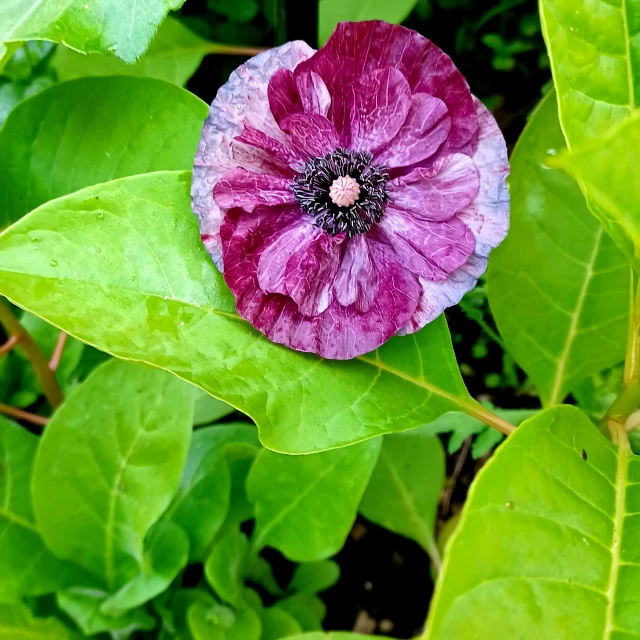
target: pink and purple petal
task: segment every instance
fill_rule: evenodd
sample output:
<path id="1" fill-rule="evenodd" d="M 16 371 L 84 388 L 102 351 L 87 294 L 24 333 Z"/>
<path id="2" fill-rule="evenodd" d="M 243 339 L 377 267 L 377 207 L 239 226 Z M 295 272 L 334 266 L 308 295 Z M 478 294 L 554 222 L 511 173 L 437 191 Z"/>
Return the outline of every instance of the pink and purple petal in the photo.
<path id="1" fill-rule="evenodd" d="M 251 213 L 256 207 L 261 205 L 272 206 L 291 204 L 295 204 L 296 200 L 290 188 L 290 180 L 262 174 L 252 173 L 240 167 L 229 172 L 215 185 L 213 193 L 215 201 L 222 211 L 237 207 Z"/>
<path id="2" fill-rule="evenodd" d="M 427 94 L 421 93 L 412 96 L 408 115 L 399 131 L 386 147 L 380 150 L 374 158 L 374 162 L 391 168 L 413 165 L 434 155 L 447 138 L 451 127 L 451 120 L 444 102 Z"/>
<path id="3" fill-rule="evenodd" d="M 294 69 L 300 62 L 309 58 L 315 52 L 303 42 L 291 42 L 261 54 L 251 59 L 232 73 L 228 82 L 220 89 L 210 108 L 208 116 L 204 124 L 194 163 L 193 177 L 191 193 L 192 208 L 199 218 L 201 234 L 205 239 L 206 248 L 219 269 L 223 268 L 222 250 L 219 233 L 222 220 L 222 213 L 213 198 L 213 188 L 220 178 L 231 169 L 242 167 L 248 170 L 279 175 L 269 155 L 257 149 L 253 154 L 247 146 L 245 153 L 239 153 L 234 141 L 247 125 L 259 130 L 284 144 L 288 141 L 280 130 L 270 110 L 267 95 L 268 81 L 279 68 Z"/>
<path id="4" fill-rule="evenodd" d="M 380 284 L 380 276 L 373 261 L 369 247 L 364 235 L 360 234 L 355 236 L 344 243 L 343 255 L 338 272 L 335 279 L 334 288 L 337 301 L 343 306 L 355 305 L 357 310 L 363 313 L 368 311 L 376 299 Z"/>
<path id="5" fill-rule="evenodd" d="M 295 74 L 313 70 L 320 75 L 327 85 L 332 96 L 339 87 L 372 71 L 390 66 L 401 72 L 409 83 L 412 94 L 425 93 L 440 99 L 446 104 L 452 121 L 451 131 L 444 145 L 448 150 L 470 153 L 475 146 L 478 124 L 474 105 L 467 82 L 449 57 L 433 43 L 416 32 L 401 26 L 378 21 L 340 23 L 324 47 L 313 56 L 296 67 Z"/>
<path id="6" fill-rule="evenodd" d="M 316 73 L 311 71 L 299 74 L 295 77 L 296 84 L 302 105 L 305 112 L 314 113 L 327 117 L 331 104 L 331 97 L 328 88 L 320 76 Z"/>
<path id="7" fill-rule="evenodd" d="M 480 186 L 480 175 L 472 159 L 463 154 L 452 154 L 439 157 L 430 167 L 416 168 L 408 174 L 391 180 L 387 186 L 391 203 L 386 208 L 409 212 L 414 216 L 425 220 L 438 221 L 448 220 L 471 203 L 478 194 Z"/>
<path id="8" fill-rule="evenodd" d="M 292 143 L 297 148 L 308 158 L 322 156 L 336 149 L 339 145 L 338 135 L 333 124 L 326 117 L 313 113 L 304 113 L 290 116 L 283 120 L 282 124 L 289 131 Z"/>
<path id="9" fill-rule="evenodd" d="M 234 141 L 239 142 L 261 150 L 271 155 L 281 163 L 296 169 L 301 169 L 304 165 L 304 160 L 297 150 L 287 145 L 250 126 L 245 126 L 243 132 Z M 293 170 L 290 175 L 293 175 Z"/>
<path id="10" fill-rule="evenodd" d="M 268 97 L 270 109 L 277 123 L 282 127 L 282 122 L 289 116 L 304 111 L 296 83 L 292 71 L 285 68 L 275 72 L 271 78 L 268 85 Z"/>

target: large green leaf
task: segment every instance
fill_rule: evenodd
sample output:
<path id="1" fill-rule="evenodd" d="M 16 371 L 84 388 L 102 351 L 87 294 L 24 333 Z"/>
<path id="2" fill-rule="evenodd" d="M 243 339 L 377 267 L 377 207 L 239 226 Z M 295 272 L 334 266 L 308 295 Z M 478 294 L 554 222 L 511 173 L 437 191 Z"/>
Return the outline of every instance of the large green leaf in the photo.
<path id="1" fill-rule="evenodd" d="M 638 37 L 640 13 L 637 0 L 589 0 L 541 0 L 540 9 L 543 31 L 549 54 L 560 108 L 560 121 L 570 147 L 600 137 L 614 124 L 623 120 L 640 104 L 640 41 Z"/>
<path id="2" fill-rule="evenodd" d="M 113 54 L 128 62 L 133 62 L 143 53 L 156 30 L 169 10 L 178 9 L 185 0 L 137 0 L 130 2 L 119 0 L 68 0 L 9 0 L 0 4 L 0 59 L 4 54 L 6 43 L 28 40 L 46 40 L 63 43 L 69 47 L 87 53 Z"/>
<path id="3" fill-rule="evenodd" d="M 445 479 L 445 462 L 443 448 L 437 436 L 424 434 L 420 429 L 409 432 L 384 436 L 379 458 L 360 506 L 361 513 L 373 522 L 417 541 L 430 556 L 435 565 L 439 565 L 440 560 L 435 538 L 435 520 L 440 493 Z"/>
<path id="4" fill-rule="evenodd" d="M 55 413 L 42 439 L 36 459 L 33 483 L 34 508 L 38 525 L 46 544 L 60 557 L 73 559 L 97 576 L 110 592 L 120 588 L 139 573 L 143 557 L 143 541 L 149 529 L 165 510 L 178 487 L 189 444 L 193 406 L 193 391 L 187 385 L 166 373 L 112 360 L 98 368 Z"/>
<path id="5" fill-rule="evenodd" d="M 6 605 L 0 604 L 0 640 L 71 640 L 73 636 L 72 632 L 59 621 L 53 618 L 43 619 L 34 618 L 28 608 L 24 604 Z"/>
<path id="6" fill-rule="evenodd" d="M 636 114 L 617 127 L 608 135 L 565 153 L 555 159 L 554 165 L 563 169 L 579 181 L 593 212 L 620 235 L 629 240 L 633 248 L 629 248 L 629 253 L 633 257 L 635 270 L 640 270 L 640 115 Z"/>
<path id="7" fill-rule="evenodd" d="M 455 408 L 473 412 L 483 409 L 469 397 L 459 372 L 443 316 L 416 334 L 393 339 L 376 351 L 350 361 L 329 361 L 272 344 L 236 314 L 233 297 L 203 247 L 189 202 L 190 172 L 156 172 L 92 187 L 43 205 L 0 235 L 0 293 L 82 340 L 117 356 L 168 369 L 250 415 L 259 426 L 262 443 L 275 450 L 301 454 L 346 445 L 388 432 L 410 429 Z"/>
<path id="8" fill-rule="evenodd" d="M 321 44 L 325 43 L 339 22 L 346 21 L 381 20 L 391 23 L 400 23 L 406 19 L 418 1 L 416 0 L 320 0 L 319 7 L 319 40 Z"/>
<path id="9" fill-rule="evenodd" d="M 545 98 L 532 116 L 512 156 L 510 185 L 512 208 L 511 229 L 505 241 L 491 256 L 488 277 L 488 297 L 496 323 L 509 350 L 534 382 L 545 405 L 559 404 L 578 384 L 593 374 L 622 360 L 625 350 L 630 289 L 630 270 L 626 259 L 588 210 L 583 196 L 575 182 L 561 172 L 551 170 L 544 164 L 547 158 L 566 148 L 558 122 L 554 93 Z"/>
<path id="10" fill-rule="evenodd" d="M 562 406 L 546 410 L 520 426 L 476 477 L 457 530 L 448 546 L 446 560 L 432 604 L 426 639 L 513 640 L 545 639 L 620 640 L 640 636 L 639 548 L 640 460 L 630 452 L 624 428 L 617 447 L 603 437 L 587 416 L 574 407 Z"/>
<path id="11" fill-rule="evenodd" d="M 101 605 L 101 612 L 109 615 L 118 616 L 147 602 L 167 589 L 187 563 L 189 556 L 189 539 L 184 531 L 177 525 L 170 521 L 159 521 L 151 529 L 144 543 L 144 554 L 141 572 Z"/>
<path id="12" fill-rule="evenodd" d="M 65 47 L 58 47 L 52 59 L 52 66 L 56 71 L 61 82 L 87 76 L 129 75 L 133 76 L 157 78 L 183 86 L 196 70 L 206 54 L 214 52 L 217 46 L 195 34 L 175 18 L 167 17 L 152 40 L 147 51 L 135 64 L 128 64 L 114 57 L 95 55 L 83 55 Z"/>
<path id="13" fill-rule="evenodd" d="M 75 572 L 73 566 L 58 559 L 46 548 L 38 531 L 33 514 L 30 485 L 38 438 L 19 426 L 0 416 L 0 602 L 14 602 L 23 596 L 46 594 L 64 586 L 72 579 Z"/>
<path id="14" fill-rule="evenodd" d="M 76 191 L 84 187 L 126 176 L 161 170 L 190 169 L 203 122 L 207 112 L 207 106 L 193 95 L 171 84 L 157 80 L 120 77 L 88 78 L 57 85 L 24 102 L 11 112 L 5 126 L 0 132 L 0 191 L 3 195 L 0 207 L 0 230 L 36 207 L 50 200 Z"/>
<path id="15" fill-rule="evenodd" d="M 256 517 L 253 545 L 256 551 L 267 545 L 277 548 L 289 559 L 300 562 L 309 562 L 326 558 L 338 552 L 344 543 L 355 519 L 358 506 L 377 460 L 381 443 L 380 438 L 349 447 L 306 456 L 289 456 L 263 450 L 252 467 L 247 484 L 249 497 L 255 503 Z"/>

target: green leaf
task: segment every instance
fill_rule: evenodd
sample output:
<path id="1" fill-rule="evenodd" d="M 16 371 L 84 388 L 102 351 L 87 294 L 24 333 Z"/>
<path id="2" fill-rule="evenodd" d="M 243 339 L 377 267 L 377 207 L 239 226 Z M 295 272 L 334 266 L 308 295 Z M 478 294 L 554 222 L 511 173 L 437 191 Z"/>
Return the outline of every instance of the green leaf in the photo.
<path id="1" fill-rule="evenodd" d="M 126 75 L 155 78 L 183 86 L 198 68 L 204 56 L 215 51 L 216 45 L 202 38 L 191 31 L 178 20 L 169 16 L 161 25 L 143 56 L 134 64 L 128 64 L 116 58 L 97 55 L 83 55 L 65 47 L 58 47 L 52 58 L 51 65 L 56 71 L 60 82 L 88 76 L 101 76 Z"/>
<path id="2" fill-rule="evenodd" d="M 73 565 L 58 559 L 44 545 L 34 519 L 30 487 L 34 461 L 38 444 L 38 438 L 19 426 L 0 416 L 0 505 L 0 602 L 15 602 L 22 596 L 46 594 L 66 585 L 71 581 L 82 579 L 81 571 Z"/>
<path id="3" fill-rule="evenodd" d="M 322 622 L 326 614 L 326 607 L 323 602 L 315 595 L 303 593 L 297 593 L 277 602 L 273 607 L 286 612 L 296 620 L 301 627 L 303 631 L 314 631 L 322 629 Z"/>
<path id="4" fill-rule="evenodd" d="M 263 556 L 255 556 L 252 560 L 247 578 L 253 583 L 263 587 L 269 593 L 273 595 L 282 595 L 283 591 L 275 577 L 271 564 Z"/>
<path id="5" fill-rule="evenodd" d="M 294 617 L 282 610 L 274 607 L 263 610 L 261 617 L 262 629 L 262 634 L 259 640 L 278 640 L 292 636 L 301 634 L 303 631 L 301 627 Z"/>
<path id="6" fill-rule="evenodd" d="M 638 552 L 640 488 L 640 459 L 631 454 L 623 428 L 618 448 L 604 438 L 587 417 L 575 407 L 563 406 L 546 410 L 519 427 L 500 448 L 475 479 L 460 522 L 448 546 L 447 556 L 431 607 L 426 637 L 430 640 L 457 638 L 527 639 L 542 638 L 581 638 L 588 640 L 627 638 L 640 634 L 638 582 Z"/>
<path id="7" fill-rule="evenodd" d="M 210 424 L 234 412 L 236 410 L 229 405 L 209 395 L 205 392 L 201 392 L 197 398 L 194 409 L 194 425 L 198 426 Z"/>
<path id="8" fill-rule="evenodd" d="M 159 25 L 170 10 L 178 9 L 185 0 L 137 0 L 133 3 L 116 0 L 50 0 L 44 3 L 40 0 L 24 0 L 3 5 L 0 9 L 0 58 L 4 53 L 5 47 L 1 44 L 26 40 L 46 40 L 62 43 L 73 49 L 87 53 L 113 54 L 130 63 L 135 61 L 145 50 Z"/>
<path id="9" fill-rule="evenodd" d="M 510 352 L 535 383 L 544 405 L 558 404 L 584 379 L 624 358 L 630 289 L 630 272 L 627 261 L 588 210 L 579 188 L 570 178 L 545 166 L 546 159 L 566 147 L 558 123 L 554 94 L 548 94 L 531 118 L 512 156 L 510 185 L 512 208 L 511 229 L 505 241 L 491 256 L 488 277 L 488 298 L 499 330 Z"/>
<path id="10" fill-rule="evenodd" d="M 248 573 L 249 565 L 249 541 L 243 533 L 237 532 L 231 532 L 215 543 L 214 547 L 205 564 L 205 575 L 208 582 L 220 599 L 236 607 L 241 603 L 244 586 L 243 581 Z"/>
<path id="11" fill-rule="evenodd" d="M 80 628 L 84 634 L 91 635 L 111 631 L 132 631 L 137 629 L 148 630 L 153 629 L 155 625 L 155 619 L 141 610 L 134 610 L 119 616 L 107 615 L 101 611 L 101 607 L 106 600 L 108 595 L 105 591 L 75 588 L 57 592 L 57 604 Z"/>
<path id="12" fill-rule="evenodd" d="M 293 576 L 289 585 L 289 589 L 299 592 L 313 594 L 326 590 L 333 586 L 338 582 L 340 575 L 340 568 L 338 564 L 331 560 L 322 560 L 316 562 L 301 564 L 296 567 Z M 375 475 L 375 469 L 370 482 L 371 483 Z M 384 451 L 384 443 L 383 448 L 380 452 Z M 365 498 L 367 494 L 365 491 Z"/>
<path id="13" fill-rule="evenodd" d="M 167 589 L 187 563 L 189 555 L 189 540 L 186 533 L 175 523 L 168 521 L 160 521 L 151 528 L 145 540 L 144 554 L 142 565 L 142 572 L 125 585 L 116 593 L 105 601 L 101 606 L 101 612 L 108 615 L 118 616 L 147 602 Z"/>
<path id="14" fill-rule="evenodd" d="M 639 170 L 640 152 L 640 116 L 636 114 L 624 122 L 608 135 L 562 154 L 554 160 L 554 166 L 562 168 L 580 183 L 592 211 L 602 222 L 605 227 L 627 240 L 628 254 L 633 261 L 634 268 L 640 271 L 640 203 L 638 199 L 640 192 Z"/>
<path id="15" fill-rule="evenodd" d="M 56 619 L 52 618 L 44 619 L 34 618 L 28 608 L 22 604 L 5 605 L 0 603 L 0 639 L 7 640 L 72 640 L 73 636 L 72 632 Z"/>
<path id="16" fill-rule="evenodd" d="M 231 480 L 231 489 L 229 511 L 223 527 L 229 529 L 234 529 L 244 522 L 254 518 L 254 508 L 247 494 L 247 479 L 260 449 L 252 445 L 239 443 L 231 443 L 224 446 L 224 456 L 229 468 Z"/>
<path id="17" fill-rule="evenodd" d="M 170 518 L 184 529 L 189 536 L 191 545 L 190 556 L 193 560 L 200 559 L 223 524 L 230 513 L 230 497 L 234 497 L 234 509 L 237 502 L 246 503 L 244 495 L 244 477 L 240 487 L 235 486 L 236 460 L 228 460 L 225 454 L 226 448 L 231 445 L 241 445 L 244 457 L 248 448 L 251 461 L 255 457 L 259 444 L 255 427 L 239 423 L 228 423 L 223 425 L 199 429 L 194 432 L 182 478 L 180 487 L 165 517 Z"/>
<path id="18" fill-rule="evenodd" d="M 469 397 L 456 364 L 450 338 L 443 315 L 414 335 L 395 338 L 376 351 L 349 361 L 328 361 L 271 343 L 236 314 L 234 299 L 201 243 L 197 222 L 189 206 L 190 172 L 157 172 L 92 187 L 41 206 L 0 236 L 0 293 L 78 338 L 112 354 L 170 370 L 251 416 L 259 427 L 261 442 L 273 450 L 302 453 L 339 447 L 389 432 L 410 429 L 451 410 L 479 411 L 479 405 Z"/>
<path id="19" fill-rule="evenodd" d="M 39 205 L 89 186 L 126 176 L 161 170 L 190 169 L 208 106 L 193 95 L 175 86 L 158 80 L 120 77 L 104 78 L 87 78 L 54 86 L 25 101 L 12 111 L 0 135 L 0 190 L 3 194 L 3 204 L 0 213 L 0 230 Z"/>
<path id="20" fill-rule="evenodd" d="M 640 90 L 640 41 L 637 36 L 640 25 L 637 0 L 622 2 L 609 2 L 605 0 L 594 0 L 588 4 L 580 0 L 541 0 L 540 7 L 542 26 L 558 96 L 560 119 L 569 147 L 600 137 L 615 124 L 621 122 L 639 105 Z"/>
<path id="21" fill-rule="evenodd" d="M 425 435 L 417 430 L 412 432 L 384 436 L 379 458 L 360 505 L 360 512 L 368 519 L 394 532 L 410 538 L 419 543 L 430 556 L 435 564 L 439 564 L 440 560 L 435 538 L 435 521 L 439 497 L 445 480 L 445 458 L 440 440 L 435 436 Z"/>
<path id="22" fill-rule="evenodd" d="M 265 546 L 275 547 L 291 560 L 299 562 L 309 562 L 324 559 L 338 552 L 342 547 L 355 520 L 358 506 L 377 460 L 381 444 L 380 438 L 357 445 L 307 456 L 289 456 L 262 450 L 252 468 L 247 482 L 248 496 L 255 503 L 256 523 L 253 538 L 254 549 L 259 550 Z"/>
<path id="23" fill-rule="evenodd" d="M 392 3 L 388 0 L 320 0 L 319 7 L 319 44 L 324 44 L 339 22 L 347 21 L 381 20 L 391 23 L 401 23 L 406 19 L 416 4 L 418 0 L 396 0 Z"/>
<path id="24" fill-rule="evenodd" d="M 218 13 L 225 16 L 230 20 L 238 22 L 249 22 L 255 18 L 259 11 L 259 5 L 257 0 L 208 0 L 207 4 L 209 8 Z"/>
<path id="25" fill-rule="evenodd" d="M 217 624 L 215 616 L 215 606 L 204 602 L 197 602 L 189 608 L 187 616 L 189 628 L 194 640 L 259 640 L 261 633 L 261 625 L 259 616 L 254 610 L 246 606 L 238 610 L 233 626 L 228 627 Z"/>
<path id="26" fill-rule="evenodd" d="M 42 438 L 35 464 L 33 484 L 34 507 L 39 529 L 48 547 L 61 558 L 71 558 L 100 578 L 110 592 L 118 589 L 139 574 L 143 557 L 143 541 L 148 531 L 167 507 L 178 486 L 185 461 L 191 432 L 193 401 L 192 389 L 179 380 L 164 373 L 113 360 L 99 367 L 55 413 Z"/>
<path id="27" fill-rule="evenodd" d="M 309 633 L 289 638 L 289 640 L 380 640 L 384 636 L 371 636 L 346 632 L 330 632 L 326 633 L 322 632 L 315 632 L 313 633 Z"/>

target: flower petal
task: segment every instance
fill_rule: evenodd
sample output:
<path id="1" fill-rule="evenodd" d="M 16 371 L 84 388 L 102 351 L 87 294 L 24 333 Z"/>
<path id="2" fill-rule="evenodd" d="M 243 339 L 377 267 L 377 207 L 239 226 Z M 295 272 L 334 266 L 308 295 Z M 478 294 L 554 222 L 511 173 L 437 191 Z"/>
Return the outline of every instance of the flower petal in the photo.
<path id="1" fill-rule="evenodd" d="M 411 95 L 408 83 L 402 74 L 395 69 L 388 67 L 367 73 L 352 82 L 347 82 L 334 92 L 330 115 L 340 136 L 342 145 L 350 149 L 374 153 L 385 146 L 399 131 L 407 117 L 411 103 Z"/>
<path id="2" fill-rule="evenodd" d="M 386 208 L 409 212 L 414 216 L 425 220 L 438 221 L 448 220 L 471 203 L 477 196 L 480 185 L 479 173 L 472 159 L 462 154 L 449 154 L 438 158 L 432 166 L 414 169 L 408 174 L 389 181 L 387 185 L 391 203 Z"/>
<path id="3" fill-rule="evenodd" d="M 331 103 L 331 97 L 328 88 L 320 76 L 316 72 L 303 72 L 296 76 L 295 80 L 303 107 L 305 112 L 316 113 L 323 116 L 327 116 Z"/>
<path id="4" fill-rule="evenodd" d="M 245 126 L 243 131 L 235 140 L 235 142 L 240 142 L 262 150 L 272 155 L 282 163 L 295 168 L 302 168 L 305 162 L 296 150 L 258 130 L 249 126 Z"/>
<path id="5" fill-rule="evenodd" d="M 291 216 L 284 207 L 279 215 L 274 215 L 273 209 L 258 207 L 250 215 L 236 208 L 226 214 L 221 230 L 224 249 L 225 279 L 235 297 L 238 312 L 271 340 L 301 351 L 312 352 L 326 358 L 349 359 L 373 350 L 390 338 L 414 314 L 421 291 L 417 278 L 398 263 L 390 249 L 375 240 L 367 240 L 372 261 L 380 274 L 380 284 L 377 296 L 367 313 L 360 313 L 355 305 L 344 307 L 335 298 L 325 311 L 315 316 L 304 316 L 292 298 L 276 293 L 266 294 L 258 285 L 257 266 L 264 248 L 281 232 L 282 221 Z"/>
<path id="6" fill-rule="evenodd" d="M 408 81 L 412 93 L 426 93 L 443 100 L 447 107 L 452 121 L 451 131 L 444 145 L 449 150 L 470 153 L 475 146 L 477 123 L 476 112 L 467 82 L 449 57 L 433 43 L 413 30 L 379 21 L 340 23 L 324 47 L 308 60 L 300 63 L 295 70 L 295 75 L 312 70 L 318 73 L 326 83 L 333 97 L 341 85 L 349 84 L 353 79 L 377 69 L 390 66 L 400 71 Z"/>
<path id="7" fill-rule="evenodd" d="M 289 130 L 292 143 L 308 157 L 315 157 L 324 155 L 336 149 L 339 145 L 338 135 L 334 126 L 327 118 L 318 114 L 309 113 L 291 115 L 282 121 L 282 125 Z"/>
<path id="8" fill-rule="evenodd" d="M 330 236 L 323 232 L 314 235 L 313 240 L 302 250 L 295 252 L 287 264 L 285 278 L 285 285 L 290 296 L 297 304 L 300 312 L 306 316 L 316 316 L 326 310 L 333 300 L 333 284 L 340 262 L 340 245 L 344 238 L 340 236 Z"/>
<path id="9" fill-rule="evenodd" d="M 223 269 L 222 250 L 220 240 L 220 227 L 223 215 L 213 198 L 213 188 L 222 175 L 239 166 L 255 172 L 271 173 L 275 175 L 287 175 L 288 168 L 274 161 L 272 157 L 254 148 L 255 153 L 248 153 L 249 147 L 241 144 L 234 146 L 234 139 L 241 134 L 246 124 L 285 144 L 286 136 L 281 132 L 270 111 L 267 95 L 268 81 L 277 69 L 294 69 L 301 61 L 310 57 L 314 51 L 303 42 L 292 42 L 265 52 L 251 59 L 232 73 L 229 80 L 219 91 L 211 106 L 203 128 L 195 159 L 191 195 L 192 208 L 199 219 L 200 227 L 207 249 L 218 268 Z M 237 149 L 244 146 L 242 153 Z M 278 173 L 278 164 L 282 167 Z"/>
<path id="10" fill-rule="evenodd" d="M 399 211 L 385 213 L 379 225 L 386 235 L 387 241 L 391 244 L 403 265 L 417 275 L 428 280 L 443 280 L 469 259 L 475 249 L 475 239 L 470 229 L 456 217 L 444 222 L 428 222 Z"/>
<path id="11" fill-rule="evenodd" d="M 432 156 L 437 151 L 447 138 L 451 127 L 451 120 L 445 103 L 439 99 L 424 93 L 412 95 L 408 116 L 393 140 L 374 157 L 374 162 L 388 167 L 402 167 L 414 164 Z"/>
<path id="12" fill-rule="evenodd" d="M 286 204 L 294 204 L 296 200 L 290 188 L 290 180 L 262 174 L 255 174 L 240 168 L 227 173 L 214 187 L 214 198 L 218 206 L 222 209 L 240 208 L 251 213 L 256 207 L 261 205 L 274 206 Z"/>
<path id="13" fill-rule="evenodd" d="M 337 300 L 343 306 L 356 305 L 356 309 L 360 312 L 367 312 L 376 299 L 380 284 L 380 276 L 373 262 L 369 248 L 364 236 L 360 234 L 355 236 L 344 243 L 344 251 L 341 263 L 334 283 L 334 287 Z"/>
<path id="14" fill-rule="evenodd" d="M 274 73 L 269 82 L 268 87 L 268 99 L 271 112 L 277 123 L 282 127 L 282 121 L 289 116 L 294 114 L 303 112 L 303 107 L 295 80 L 292 72 L 288 69 L 280 69 Z"/>
<path id="15" fill-rule="evenodd" d="M 480 180 L 479 191 L 472 204 L 459 214 L 460 219 L 471 228 L 477 240 L 476 253 L 487 258 L 492 248 L 499 245 L 506 236 L 509 228 L 509 219 L 510 199 L 506 180 L 509 173 L 508 153 L 504 139 L 493 116 L 479 100 L 474 99 L 478 113 L 479 131 L 477 148 L 473 156 L 473 160 L 479 172 Z"/>

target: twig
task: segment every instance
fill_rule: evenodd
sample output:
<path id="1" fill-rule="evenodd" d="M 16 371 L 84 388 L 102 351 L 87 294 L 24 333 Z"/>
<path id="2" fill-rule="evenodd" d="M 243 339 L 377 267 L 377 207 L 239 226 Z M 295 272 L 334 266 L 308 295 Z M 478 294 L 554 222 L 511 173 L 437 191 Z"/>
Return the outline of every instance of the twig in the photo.
<path id="1" fill-rule="evenodd" d="M 451 477 L 449 485 L 444 493 L 442 503 L 442 513 L 445 517 L 449 514 L 450 504 L 452 494 L 469 452 L 471 446 L 472 438 L 468 437 L 464 441 L 463 446 L 457 459 Z"/>
<path id="2" fill-rule="evenodd" d="M 472 404 L 467 404 L 461 405 L 461 408 L 469 415 L 477 419 L 507 436 L 514 432 L 517 427 L 510 423 L 483 406 L 476 402 Z"/>
<path id="3" fill-rule="evenodd" d="M 13 314 L 8 306 L 0 299 L 0 322 L 4 327 L 8 335 L 17 339 L 34 369 L 35 373 L 52 408 L 57 408 L 64 400 L 62 392 L 54 374 L 49 368 L 49 362 L 37 344 Z"/>
<path id="4" fill-rule="evenodd" d="M 65 331 L 61 331 L 58 337 L 57 342 L 50 360 L 48 365 L 51 372 L 55 372 L 58 368 L 64 352 L 68 339 L 68 335 Z"/>
<path id="5" fill-rule="evenodd" d="M 19 343 L 19 339 L 15 336 L 10 336 L 8 340 L 4 344 L 0 346 L 0 357 L 6 355 L 14 349 Z"/>
<path id="6" fill-rule="evenodd" d="M 259 47 L 241 46 L 212 43 L 207 52 L 211 54 L 226 55 L 251 56 L 251 57 L 267 51 L 267 48 Z"/>
<path id="7" fill-rule="evenodd" d="M 2 414 L 40 426 L 46 426 L 49 421 L 46 417 L 41 416 L 28 412 L 6 405 L 0 403 L 0 414 Z"/>

